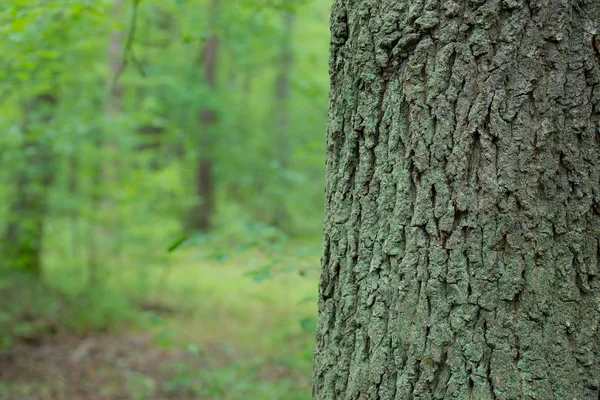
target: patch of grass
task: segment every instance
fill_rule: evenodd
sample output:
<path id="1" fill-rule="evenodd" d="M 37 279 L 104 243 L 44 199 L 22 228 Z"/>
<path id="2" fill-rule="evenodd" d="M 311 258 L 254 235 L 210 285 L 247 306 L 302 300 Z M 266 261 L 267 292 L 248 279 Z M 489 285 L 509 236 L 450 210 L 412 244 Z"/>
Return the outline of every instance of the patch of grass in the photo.
<path id="1" fill-rule="evenodd" d="M 166 384 L 166 391 L 177 398 L 202 398 L 232 400 L 255 399 L 269 399 L 278 400 L 282 399 L 299 400 L 310 399 L 310 394 L 306 385 L 294 380 L 288 376 L 268 376 L 277 370 L 265 371 L 266 368 L 273 368 L 273 365 L 265 365 L 265 360 L 257 358 L 243 359 L 231 360 L 225 365 L 214 365 L 200 370 L 191 368 L 188 364 L 182 363 L 176 366 L 176 373 Z"/>
<path id="2" fill-rule="evenodd" d="M 17 341 L 36 341 L 49 336 L 55 336 L 67 331 L 75 331 L 81 333 L 92 330 L 114 330 L 126 325 L 133 325 L 139 320 L 137 312 L 130 304 L 125 296 L 114 296 L 110 289 L 103 286 L 98 286 L 85 292 L 76 295 L 63 292 L 41 280 L 16 272 L 2 272 L 0 276 L 0 331 L 0 352 L 9 350 Z"/>
<path id="3" fill-rule="evenodd" d="M 201 344 L 206 348 L 217 347 L 221 349 L 220 359 L 198 376 L 191 371 L 183 372 L 179 380 L 171 382 L 173 390 L 191 391 L 204 398 L 225 399 L 309 399 L 316 310 L 318 253 L 307 246 L 289 244 L 283 250 L 273 255 L 255 249 L 231 256 L 225 263 L 204 258 L 202 252 L 193 248 L 176 254 L 169 274 L 166 289 L 155 298 L 181 309 L 182 313 L 169 316 L 155 328 L 156 339 L 164 343 Z M 249 272 L 273 261 L 278 258 L 278 266 L 270 278 L 257 283 Z M 295 268 L 288 268 L 293 262 Z"/>
<path id="4" fill-rule="evenodd" d="M 67 279 L 68 273 L 58 262 L 46 269 L 46 284 L 11 279 L 3 281 L 13 290 L 3 291 L 0 279 L 0 297 L 3 293 L 11 306 L 0 311 L 0 329 L 9 325 L 16 337 L 20 330 L 33 329 L 19 325 L 15 318 L 28 310 L 33 313 L 32 321 L 50 321 L 61 330 L 74 330 L 81 333 L 107 330 L 150 331 L 153 338 L 151 345 L 157 348 L 182 350 L 191 357 L 203 360 L 201 366 L 187 358 L 165 364 L 167 381 L 136 371 L 126 371 L 124 377 L 128 399 L 152 399 L 162 392 L 173 398 L 240 400 L 245 399 L 282 399 L 291 400 L 310 399 L 311 363 L 315 329 L 318 253 L 304 245 L 287 243 L 272 253 L 256 249 L 234 252 L 226 258 L 209 257 L 203 249 L 191 247 L 175 251 L 158 263 L 129 258 L 126 266 L 105 266 L 106 277 L 98 285 L 85 289 Z M 271 264 L 271 275 L 258 283 L 252 272 Z M 98 389 L 98 393 L 112 390 L 109 385 Z M 36 331 L 29 335 L 48 335 L 46 331 Z"/>
<path id="5" fill-rule="evenodd" d="M 316 267 L 309 267 L 319 262 L 312 253 L 303 259 L 297 258 L 296 263 L 311 272 L 302 276 L 295 271 L 286 273 L 282 269 L 268 279 L 257 283 L 248 272 L 267 261 L 269 256 L 257 251 L 251 251 L 232 257 L 225 263 L 203 260 L 198 252 L 190 251 L 180 255 L 176 266 L 170 272 L 168 289 L 160 296 L 164 301 L 182 308 L 185 312 L 170 317 L 162 324 L 158 324 L 155 332 L 158 341 L 176 343 L 201 343 L 208 346 L 218 346 L 224 351 L 226 360 L 217 363 L 197 376 L 189 371 L 171 383 L 173 390 L 191 391 L 204 398 L 225 399 L 309 399 L 312 357 L 314 345 L 314 321 L 316 317 L 316 292 L 317 288 Z"/>

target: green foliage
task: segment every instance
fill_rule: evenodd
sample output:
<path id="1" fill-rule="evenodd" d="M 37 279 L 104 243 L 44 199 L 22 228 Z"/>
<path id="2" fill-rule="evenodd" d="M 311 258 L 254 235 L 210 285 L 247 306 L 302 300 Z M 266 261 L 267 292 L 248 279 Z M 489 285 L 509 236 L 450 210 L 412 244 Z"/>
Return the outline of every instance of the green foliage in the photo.
<path id="1" fill-rule="evenodd" d="M 117 9 L 113 0 L 6 0 L 0 6 L 0 214 L 0 351 L 9 351 L 18 343 L 60 337 L 67 332 L 131 331 L 143 326 L 156 333 L 153 345 L 166 351 L 178 349 L 187 328 L 178 325 L 180 312 L 189 314 L 196 333 L 209 323 L 220 340 L 244 348 L 259 347 L 252 362 L 237 359 L 212 365 L 205 373 L 183 368 L 164 387 L 146 374 L 132 371 L 125 377 L 127 399 L 158 397 L 165 390 L 173 395 L 231 399 L 308 399 L 305 382 L 300 388 L 292 379 L 254 375 L 275 363 L 308 377 L 314 326 L 314 295 L 323 205 L 324 126 L 327 115 L 328 3 L 315 0 L 221 1 L 215 15 L 211 14 L 210 0 L 128 0 Z M 198 197 L 198 159 L 207 158 L 213 165 L 215 206 L 210 232 L 192 233 L 185 230 L 196 206 L 204 200 Z M 281 102 L 277 94 L 281 46 L 289 38 L 292 43 L 287 125 L 282 127 L 275 121 Z M 205 49 L 210 34 L 218 36 L 217 85 L 213 88 L 206 80 L 204 71 Z M 196 359 L 207 358 L 209 338 L 184 339 L 186 353 Z M 45 387 L 26 389 L 0 385 L 0 397 L 14 388 L 21 397 L 45 396 Z M 287 37 L 284 15 L 291 11 L 296 17 L 292 38 Z M 209 129 L 199 116 L 207 109 L 215 110 L 215 123 Z M 291 149 L 284 160 L 279 142 L 284 133 Z M 237 325 L 249 327 L 259 343 L 250 342 Z M 270 352 L 283 353 L 291 342 L 289 354 L 279 358 Z M 299 302 L 308 296 L 312 304 Z"/>
<path id="2" fill-rule="evenodd" d="M 45 336 L 54 336 L 66 331 L 85 332 L 91 330 L 98 330 L 117 329 L 126 323 L 130 325 L 135 323 L 138 319 L 136 311 L 124 296 L 115 296 L 115 292 L 99 286 L 83 294 L 73 295 L 57 290 L 40 281 L 34 277 L 16 272 L 5 272 L 0 275 L 0 303 L 4 305 L 0 311 L 0 352 L 8 350 L 17 341 L 36 341 Z"/>

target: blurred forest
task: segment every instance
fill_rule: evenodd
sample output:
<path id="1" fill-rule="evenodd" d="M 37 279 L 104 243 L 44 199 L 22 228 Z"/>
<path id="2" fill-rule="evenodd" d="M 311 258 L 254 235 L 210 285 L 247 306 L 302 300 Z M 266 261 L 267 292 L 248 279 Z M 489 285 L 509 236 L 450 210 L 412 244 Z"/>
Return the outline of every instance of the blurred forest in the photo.
<path id="1" fill-rule="evenodd" d="M 0 236 L 0 399 L 309 399 L 323 207 L 325 136 L 328 86 L 329 0 L 4 0 L 0 6 Z"/>

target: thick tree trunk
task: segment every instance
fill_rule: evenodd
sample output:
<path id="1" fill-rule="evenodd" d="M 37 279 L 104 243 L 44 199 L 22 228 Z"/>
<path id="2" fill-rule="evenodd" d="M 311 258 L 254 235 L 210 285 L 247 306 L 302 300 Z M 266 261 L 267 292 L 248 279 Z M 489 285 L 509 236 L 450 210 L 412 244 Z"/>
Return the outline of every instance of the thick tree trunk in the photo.
<path id="1" fill-rule="evenodd" d="M 600 113 L 600 56 L 597 38 L 600 34 L 600 4 L 596 0 L 552 1 L 503 0 L 456 2 L 419 1 L 335 0 L 332 12 L 330 121 L 327 136 L 327 177 L 324 251 L 319 296 L 319 320 L 314 370 L 314 399 L 598 399 L 600 395 Z"/>
<path id="2" fill-rule="evenodd" d="M 16 196 L 15 201 L 11 206 L 10 220 L 0 247 L 0 265 L 6 268 L 17 269 L 35 276 L 40 276 L 42 271 L 42 244 L 44 227 L 47 215 L 47 194 L 54 177 L 54 167 L 52 150 L 44 140 L 43 130 L 48 129 L 47 125 L 52 121 L 54 109 L 57 101 L 53 94 L 41 94 L 24 106 L 25 112 L 25 119 L 23 125 L 24 138 L 23 155 L 25 162 L 24 170 L 18 171 L 16 182 Z"/>
<path id="3" fill-rule="evenodd" d="M 213 108 L 209 107 L 200 111 L 199 118 L 203 131 L 200 137 L 200 152 L 197 164 L 196 179 L 197 180 L 196 187 L 199 200 L 199 204 L 194 213 L 194 228 L 201 231 L 208 231 L 211 226 L 211 218 L 214 211 L 214 191 L 215 187 L 214 180 L 213 164 L 214 138 L 214 130 L 217 119 L 216 111 Z M 217 17 L 219 6 L 219 0 L 211 0 L 210 11 L 210 16 L 211 20 L 210 27 L 211 31 L 205 47 L 203 61 L 204 77 L 207 85 L 212 89 L 216 89 L 217 83 L 217 66 L 219 43 L 218 37 L 215 31 L 215 21 Z"/>

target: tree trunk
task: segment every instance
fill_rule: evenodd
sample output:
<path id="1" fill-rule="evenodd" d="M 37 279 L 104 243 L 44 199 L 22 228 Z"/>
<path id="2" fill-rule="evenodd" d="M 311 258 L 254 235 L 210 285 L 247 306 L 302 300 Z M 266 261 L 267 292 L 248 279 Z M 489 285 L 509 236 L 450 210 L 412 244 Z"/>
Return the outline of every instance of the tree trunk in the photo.
<path id="1" fill-rule="evenodd" d="M 335 0 L 332 11 L 330 120 L 328 124 L 326 210 L 313 393 L 315 399 L 598 399 L 600 395 L 600 132 L 600 41 L 600 3 L 593 0 L 556 1 L 472 0 L 467 2 Z"/>
<path id="2" fill-rule="evenodd" d="M 290 106 L 289 107 L 291 82 L 291 73 L 293 62 L 293 36 L 295 16 L 293 12 L 289 11 L 285 11 L 284 16 L 283 31 L 278 64 L 278 72 L 276 86 L 276 97 L 277 103 L 275 111 L 276 128 L 278 129 L 279 143 L 279 150 L 280 164 L 282 168 L 288 168 L 290 156 L 289 126 Z"/>
<path id="3" fill-rule="evenodd" d="M 1 246 L 0 264 L 6 268 L 17 269 L 35 276 L 40 276 L 42 271 L 42 244 L 44 227 L 47 213 L 47 197 L 48 191 L 54 177 L 53 155 L 49 144 L 44 140 L 45 132 L 52 120 L 55 106 L 57 101 L 53 94 L 40 94 L 24 106 L 25 112 L 23 127 L 24 136 L 23 155 L 25 162 L 24 170 L 18 171 L 16 182 L 16 196 L 15 201 L 11 206 L 10 221 L 7 227 Z"/>
<path id="4" fill-rule="evenodd" d="M 110 87 L 108 100 L 106 106 L 106 111 L 109 116 L 114 116 L 122 113 L 123 109 L 122 103 L 123 91 L 123 87 L 119 80 L 126 63 L 124 51 L 125 38 L 126 32 L 120 28 L 111 30 L 108 52 L 109 76 Z M 116 21 L 120 20 L 122 16 L 124 0 L 113 0 L 112 18 Z"/>
<path id="5" fill-rule="evenodd" d="M 199 204 L 194 214 L 193 224 L 195 229 L 202 231 L 209 231 L 211 224 L 211 218 L 214 211 L 214 174 L 213 170 L 214 130 L 217 120 L 216 112 L 212 107 L 208 107 L 200 111 L 199 118 L 203 131 L 199 138 L 200 150 L 197 164 L 196 177 L 197 182 L 196 187 L 199 200 Z M 219 0 L 212 0 L 210 8 L 210 34 L 204 50 L 203 64 L 205 83 L 214 91 L 217 85 L 217 66 L 219 43 L 215 30 L 215 21 L 217 17 L 219 5 Z"/>
<path id="6" fill-rule="evenodd" d="M 279 165 L 281 177 L 281 184 L 284 191 L 286 191 L 288 184 L 285 174 L 289 168 L 291 155 L 290 131 L 290 105 L 291 73 L 293 62 L 293 36 L 295 17 L 294 13 L 290 11 L 285 11 L 283 18 L 283 28 L 282 39 L 280 49 L 276 87 L 275 124 L 278 136 L 278 145 Z M 277 201 L 275 205 L 274 225 L 280 228 L 285 228 L 289 218 L 286 208 L 285 198 L 282 196 Z"/>
<path id="7" fill-rule="evenodd" d="M 109 213 L 115 205 L 110 193 L 110 185 L 115 183 L 118 179 L 120 166 L 118 160 L 119 146 L 114 136 L 104 129 L 103 131 L 98 132 L 98 136 L 95 140 L 95 144 L 100 152 L 108 155 L 107 159 L 95 160 L 95 168 L 92 178 L 92 188 L 93 192 L 91 198 L 94 208 L 102 211 L 99 216 L 100 220 L 105 219 L 104 214 Z M 105 106 L 105 112 L 109 119 L 116 119 L 123 111 L 122 99 L 123 95 L 123 86 L 118 80 L 125 67 L 124 51 L 125 33 L 123 29 L 118 28 L 111 31 L 107 56 L 109 70 L 108 89 L 109 93 Z M 88 256 L 88 286 L 94 286 L 98 280 L 99 274 L 100 260 L 103 252 L 102 247 L 105 242 L 110 240 L 115 228 L 105 221 L 101 221 L 97 218 L 92 225 Z M 116 21 L 120 20 L 123 10 L 124 0 L 113 0 L 112 18 Z M 117 221 L 117 225 L 121 222 Z"/>

